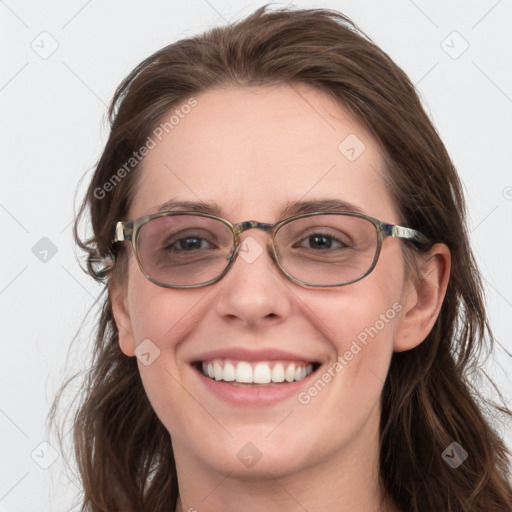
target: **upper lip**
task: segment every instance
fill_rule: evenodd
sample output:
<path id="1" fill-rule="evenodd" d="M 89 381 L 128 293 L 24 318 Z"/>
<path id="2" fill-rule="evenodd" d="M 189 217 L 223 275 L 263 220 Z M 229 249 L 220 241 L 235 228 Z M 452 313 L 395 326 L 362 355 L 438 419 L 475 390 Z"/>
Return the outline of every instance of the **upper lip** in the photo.
<path id="1" fill-rule="evenodd" d="M 191 362 L 195 363 L 217 359 L 227 359 L 243 361 L 297 361 L 309 363 L 316 363 L 320 362 L 317 358 L 309 357 L 282 350 L 271 348 L 265 348 L 254 350 L 243 347 L 234 347 L 230 348 L 218 349 L 205 352 L 193 358 Z"/>

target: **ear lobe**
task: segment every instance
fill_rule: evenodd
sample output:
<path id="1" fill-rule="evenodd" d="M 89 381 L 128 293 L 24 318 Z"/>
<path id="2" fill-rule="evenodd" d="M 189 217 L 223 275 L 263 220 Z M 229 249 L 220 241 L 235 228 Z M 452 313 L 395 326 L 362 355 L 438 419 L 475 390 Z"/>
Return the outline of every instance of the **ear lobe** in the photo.
<path id="1" fill-rule="evenodd" d="M 112 306 L 112 311 L 119 335 L 119 344 L 121 349 L 124 354 L 131 357 L 135 355 L 134 351 L 136 347 L 134 342 L 133 331 L 130 317 L 126 303 L 126 292 L 113 285 L 109 287 L 109 293 Z"/>
<path id="2" fill-rule="evenodd" d="M 409 285 L 404 288 L 404 293 L 402 297 L 403 311 L 395 334 L 394 351 L 398 352 L 409 350 L 416 347 L 426 338 L 433 327 L 438 316 L 445 296 L 450 274 L 451 262 L 451 254 L 447 246 L 439 243 L 434 245 L 427 255 L 422 256 L 419 272 L 420 274 L 418 282 L 409 281 Z"/>

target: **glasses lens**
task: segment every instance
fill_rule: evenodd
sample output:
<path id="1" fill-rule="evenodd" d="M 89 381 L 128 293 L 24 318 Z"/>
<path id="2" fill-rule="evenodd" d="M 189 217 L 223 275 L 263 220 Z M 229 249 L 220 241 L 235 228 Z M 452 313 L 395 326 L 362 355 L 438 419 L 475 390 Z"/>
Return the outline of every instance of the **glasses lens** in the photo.
<path id="1" fill-rule="evenodd" d="M 367 273 L 373 265 L 378 246 L 378 233 L 375 225 L 370 221 L 364 218 L 335 214 L 326 214 L 296 219 L 282 226 L 278 231 L 275 238 L 277 256 L 283 269 L 296 279 L 312 284 L 323 285 L 331 285 L 348 283 L 361 277 Z"/>
<path id="2" fill-rule="evenodd" d="M 234 244 L 232 231 L 228 226 L 217 220 L 199 216 L 185 215 L 176 215 L 155 218 L 147 222 L 139 229 L 137 239 L 137 249 L 140 263 L 145 273 L 158 282 L 169 285 L 192 285 L 205 283 L 219 276 L 227 267 Z"/>

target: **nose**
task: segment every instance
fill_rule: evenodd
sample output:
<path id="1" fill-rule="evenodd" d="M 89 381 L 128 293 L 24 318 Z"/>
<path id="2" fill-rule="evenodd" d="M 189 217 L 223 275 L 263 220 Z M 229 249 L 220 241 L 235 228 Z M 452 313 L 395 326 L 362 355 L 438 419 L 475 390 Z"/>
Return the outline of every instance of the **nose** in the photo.
<path id="1" fill-rule="evenodd" d="M 258 230 L 252 230 L 241 235 L 237 256 L 229 271 L 218 283 L 218 292 L 216 304 L 217 313 L 224 318 L 232 322 L 238 322 L 245 325 L 253 325 L 264 323 L 281 321 L 291 312 L 291 285 L 280 271 L 272 256 L 266 233 Z"/>

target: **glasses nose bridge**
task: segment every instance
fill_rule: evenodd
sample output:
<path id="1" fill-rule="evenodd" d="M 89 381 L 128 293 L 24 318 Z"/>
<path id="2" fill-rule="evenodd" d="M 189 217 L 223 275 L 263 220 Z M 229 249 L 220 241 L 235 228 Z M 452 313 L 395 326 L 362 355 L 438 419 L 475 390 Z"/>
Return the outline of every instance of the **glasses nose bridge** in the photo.
<path id="1" fill-rule="evenodd" d="M 239 238 L 242 233 L 251 229 L 259 229 L 267 233 L 271 232 L 274 226 L 273 224 L 259 222 L 257 221 L 246 221 L 241 223 L 233 225 L 233 231 L 236 241 L 239 242 Z"/>

